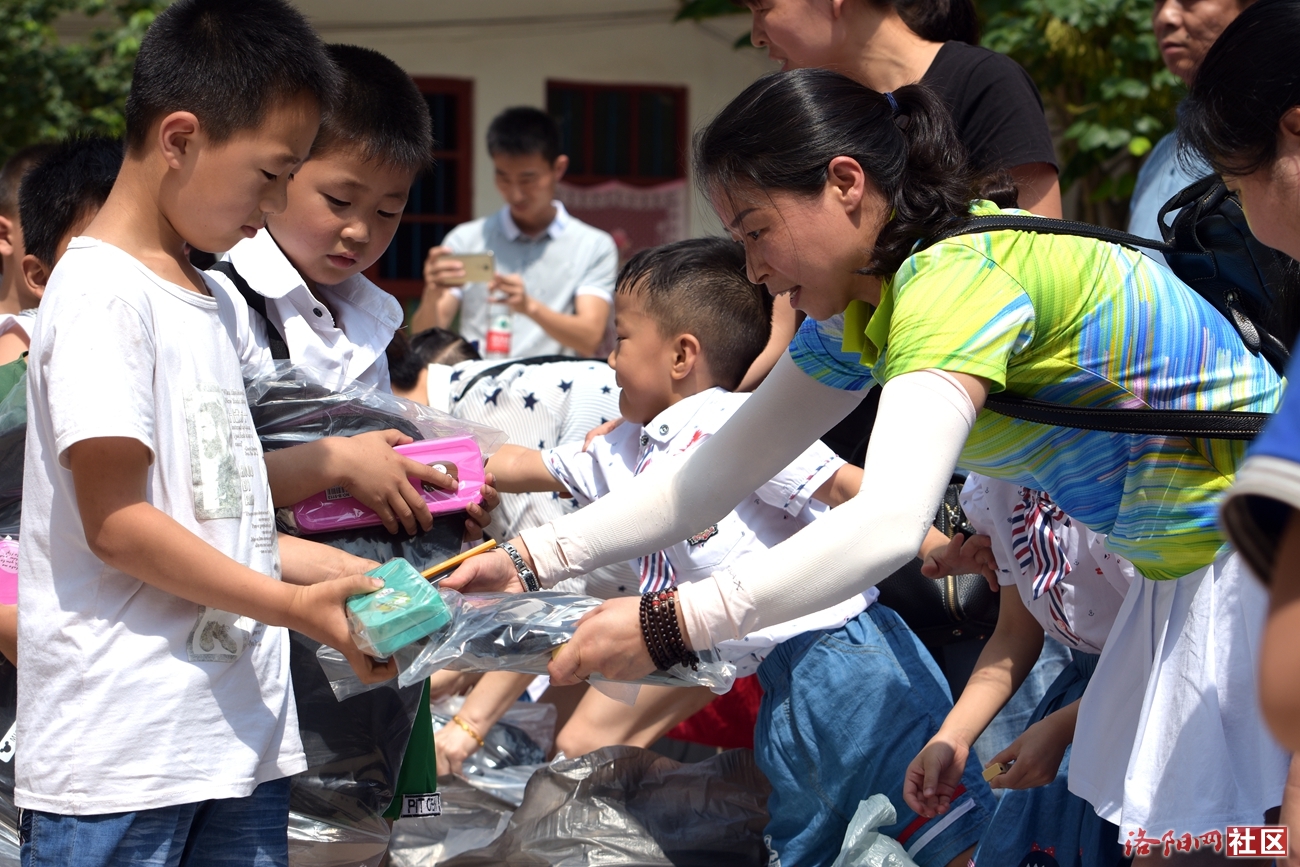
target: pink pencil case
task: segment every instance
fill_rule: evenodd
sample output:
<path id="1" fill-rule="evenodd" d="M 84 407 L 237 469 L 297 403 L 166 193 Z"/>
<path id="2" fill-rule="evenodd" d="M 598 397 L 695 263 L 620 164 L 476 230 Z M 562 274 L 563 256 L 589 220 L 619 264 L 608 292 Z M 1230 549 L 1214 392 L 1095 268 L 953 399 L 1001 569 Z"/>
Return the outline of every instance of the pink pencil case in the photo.
<path id="1" fill-rule="evenodd" d="M 432 514 L 436 515 L 459 511 L 482 501 L 481 489 L 485 481 L 484 461 L 480 449 L 472 436 L 458 436 L 418 441 L 394 447 L 395 451 L 419 462 L 442 468 L 458 480 L 456 491 L 444 491 L 411 477 L 410 482 L 420 491 Z M 376 513 L 356 500 L 342 487 L 327 489 L 294 505 L 294 518 L 299 529 L 308 534 L 383 524 Z"/>

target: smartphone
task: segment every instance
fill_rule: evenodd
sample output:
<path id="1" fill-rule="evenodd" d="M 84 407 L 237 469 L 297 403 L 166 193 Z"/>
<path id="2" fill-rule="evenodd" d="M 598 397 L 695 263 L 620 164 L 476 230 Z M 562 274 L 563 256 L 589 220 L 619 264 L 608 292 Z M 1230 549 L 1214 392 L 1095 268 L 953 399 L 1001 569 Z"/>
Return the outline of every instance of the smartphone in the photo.
<path id="1" fill-rule="evenodd" d="M 462 262 L 466 273 L 465 278 L 458 283 L 448 285 L 463 285 L 467 283 L 483 283 L 490 282 L 495 274 L 494 255 L 491 251 L 482 253 L 448 254 L 440 257 L 439 261 L 450 259 Z"/>

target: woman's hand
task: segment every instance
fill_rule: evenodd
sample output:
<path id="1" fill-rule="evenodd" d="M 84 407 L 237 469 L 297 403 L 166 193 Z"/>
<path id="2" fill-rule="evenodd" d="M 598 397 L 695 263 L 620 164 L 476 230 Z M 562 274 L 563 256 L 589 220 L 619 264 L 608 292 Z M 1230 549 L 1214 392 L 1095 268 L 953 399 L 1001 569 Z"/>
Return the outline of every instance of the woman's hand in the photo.
<path id="1" fill-rule="evenodd" d="M 521 593 L 525 590 L 511 558 L 500 547 L 468 559 L 439 584 L 441 588 L 457 590 L 462 593 L 483 593 L 498 592 Z M 514 541 L 518 548 L 518 540 Z"/>
<path id="2" fill-rule="evenodd" d="M 961 533 L 956 533 L 947 544 L 930 550 L 925 556 L 921 571 L 926 577 L 937 579 L 948 575 L 981 574 L 986 580 L 992 592 L 999 592 L 997 564 L 992 552 L 990 536 L 974 535 L 968 539 Z"/>
<path id="3" fill-rule="evenodd" d="M 633 681 L 656 671 L 641 631 L 639 610 L 640 596 L 610 599 L 581 619 L 572 639 L 559 650 L 549 666 L 550 681 L 556 685 L 572 685 L 584 680 L 593 673 L 598 673 L 607 679 Z M 678 609 L 679 627 L 681 614 Z"/>
<path id="4" fill-rule="evenodd" d="M 454 722 L 449 722 L 437 731 L 434 736 L 438 776 L 461 775 L 464 761 L 478 751 L 480 747 L 479 743 L 467 732 Z"/>
<path id="5" fill-rule="evenodd" d="M 1011 763 L 1011 768 L 1005 773 L 994 777 L 990 782 L 991 788 L 1024 789 L 1046 785 L 1055 779 L 1066 749 L 1072 741 L 1078 702 L 1076 702 L 1032 725 L 1006 749 L 993 758 L 990 764 Z"/>
<path id="6" fill-rule="evenodd" d="M 908 806 L 922 817 L 930 818 L 948 811 L 955 790 L 960 786 L 970 747 L 963 739 L 952 735 L 941 729 L 917 755 L 909 765 L 905 774 L 903 797 Z"/>

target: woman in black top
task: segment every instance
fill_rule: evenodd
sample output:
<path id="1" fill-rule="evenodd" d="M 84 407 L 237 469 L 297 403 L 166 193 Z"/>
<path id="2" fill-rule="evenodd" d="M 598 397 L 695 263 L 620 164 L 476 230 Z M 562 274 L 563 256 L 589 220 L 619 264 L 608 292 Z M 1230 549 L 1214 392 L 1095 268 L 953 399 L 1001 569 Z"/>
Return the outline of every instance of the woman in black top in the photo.
<path id="1" fill-rule="evenodd" d="M 753 16 L 751 41 L 788 69 L 818 67 L 836 70 L 875 90 L 885 92 L 919 81 L 931 87 L 947 104 L 972 164 L 978 170 L 1006 169 L 1019 188 L 1019 206 L 1042 216 L 1061 217 L 1061 204 L 1056 157 L 1037 88 L 1024 69 L 1008 57 L 971 44 L 979 35 L 971 0 L 836 0 L 814 3 L 807 0 L 745 0 Z"/>

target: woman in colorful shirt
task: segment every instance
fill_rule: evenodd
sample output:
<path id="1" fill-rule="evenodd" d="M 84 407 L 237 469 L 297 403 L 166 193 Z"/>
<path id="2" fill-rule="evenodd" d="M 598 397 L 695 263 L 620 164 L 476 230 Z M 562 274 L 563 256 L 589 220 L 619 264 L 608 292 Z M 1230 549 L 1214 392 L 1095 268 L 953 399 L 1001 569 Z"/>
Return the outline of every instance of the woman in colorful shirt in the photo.
<path id="1" fill-rule="evenodd" d="M 1264 594 L 1243 573 L 1216 525 L 1216 506 L 1243 456 L 1242 443 L 1084 431 L 1040 425 L 979 411 L 991 391 L 1086 407 L 1272 412 L 1283 383 L 1264 359 L 1251 355 L 1229 323 L 1170 272 L 1134 250 L 1079 237 L 1018 231 L 960 235 L 917 251 L 916 245 L 977 215 L 1002 213 L 994 202 L 970 199 L 974 185 L 945 111 L 921 85 L 881 95 L 828 70 L 801 70 L 759 80 L 732 102 L 698 138 L 695 161 L 722 221 L 745 243 L 750 276 L 809 315 L 787 354 L 743 409 L 674 473 L 644 478 L 593 508 L 521 534 L 522 547 L 543 583 L 664 547 L 716 519 L 852 409 L 874 383 L 883 388 L 860 494 L 778 546 L 677 592 L 674 611 L 687 645 L 704 647 L 807 612 L 878 582 L 914 555 L 956 465 L 1042 492 L 1139 570 L 1079 711 L 1069 786 L 1126 834 L 1256 824 L 1280 801 L 1286 760 L 1268 736 L 1254 707 L 1253 651 L 1264 612 Z M 596 671 L 624 679 L 651 670 L 635 600 L 613 600 L 589 617 L 552 664 L 552 676 L 563 683 Z M 473 560 L 452 583 L 481 589 L 503 586 L 515 575 L 512 562 L 498 555 Z"/>

